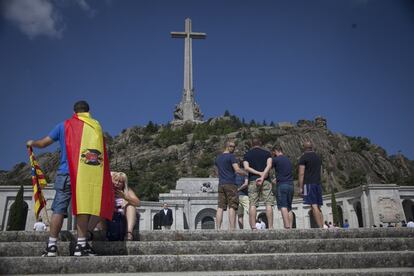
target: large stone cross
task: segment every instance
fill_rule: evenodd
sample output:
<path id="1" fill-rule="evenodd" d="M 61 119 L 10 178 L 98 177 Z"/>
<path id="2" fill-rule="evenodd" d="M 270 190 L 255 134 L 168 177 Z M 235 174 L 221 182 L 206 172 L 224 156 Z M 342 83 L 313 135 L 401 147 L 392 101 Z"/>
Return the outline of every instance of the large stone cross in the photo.
<path id="1" fill-rule="evenodd" d="M 174 113 L 174 117 L 176 121 L 202 121 L 203 117 L 198 105 L 195 103 L 194 96 L 192 64 L 192 39 L 202 39 L 206 38 L 206 33 L 200 33 L 192 32 L 191 25 L 191 19 L 186 18 L 185 23 L 185 32 L 171 32 L 172 38 L 185 38 L 184 61 L 184 83 L 183 94 L 181 102 L 177 105 Z"/>

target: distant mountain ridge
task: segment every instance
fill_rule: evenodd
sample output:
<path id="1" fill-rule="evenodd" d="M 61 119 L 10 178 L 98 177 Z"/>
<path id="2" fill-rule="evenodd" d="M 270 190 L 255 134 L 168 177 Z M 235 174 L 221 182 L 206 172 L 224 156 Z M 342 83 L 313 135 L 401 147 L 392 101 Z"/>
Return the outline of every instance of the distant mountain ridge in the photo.
<path id="1" fill-rule="evenodd" d="M 296 168 L 297 162 L 302 153 L 301 145 L 305 140 L 310 139 L 323 160 L 323 176 L 324 190 L 330 193 L 330 186 L 336 191 L 340 191 L 358 186 L 367 183 L 395 183 L 401 185 L 414 185 L 414 162 L 400 154 L 388 156 L 385 150 L 379 146 L 371 144 L 368 138 L 347 136 L 343 134 L 331 132 L 327 127 L 327 122 L 323 117 L 318 117 L 313 120 L 299 120 L 296 124 L 284 123 L 266 125 L 266 123 L 258 124 L 253 121 L 246 123 L 238 118 L 226 112 L 224 116 L 211 119 L 201 124 L 194 124 L 188 123 L 181 126 L 158 126 L 150 121 L 145 127 L 132 127 L 124 130 L 118 136 L 112 137 L 106 134 L 106 140 L 112 170 L 125 171 L 128 175 L 130 184 L 143 200 L 157 200 L 159 193 L 174 189 L 176 180 L 181 177 L 203 177 L 214 176 L 214 157 L 223 150 L 224 141 L 229 138 L 235 139 L 237 146 L 235 153 L 240 159 L 248 149 L 251 138 L 260 137 L 263 142 L 264 147 L 270 150 L 275 143 L 279 143 Z M 9 172 L 0 172 L 0 185 L 30 184 L 30 169 L 27 163 L 19 163 Z M 42 154 L 37 157 L 40 164 L 49 180 L 54 180 L 59 160 L 59 152 Z M 295 180 L 297 177 L 297 169 L 294 173 Z"/>

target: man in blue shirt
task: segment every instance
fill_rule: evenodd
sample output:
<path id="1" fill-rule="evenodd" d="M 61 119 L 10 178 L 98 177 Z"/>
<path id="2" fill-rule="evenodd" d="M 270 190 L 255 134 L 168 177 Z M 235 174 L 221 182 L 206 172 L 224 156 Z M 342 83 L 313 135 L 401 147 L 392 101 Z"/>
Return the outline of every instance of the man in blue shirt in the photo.
<path id="1" fill-rule="evenodd" d="M 223 210 L 226 210 L 229 206 L 229 229 L 234 231 L 236 222 L 236 211 L 238 208 L 239 203 L 237 187 L 236 182 L 236 173 L 242 175 L 247 174 L 239 167 L 237 159 L 233 153 L 235 149 L 236 145 L 234 141 L 227 141 L 226 143 L 224 152 L 217 156 L 215 163 L 217 170 L 219 178 L 218 195 L 218 206 L 216 215 L 216 219 L 217 229 L 221 229 L 223 214 Z"/>
<path id="2" fill-rule="evenodd" d="M 68 208 L 71 202 L 71 186 L 66 148 L 64 122 L 57 124 L 47 136 L 38 140 L 31 140 L 27 141 L 26 145 L 31 147 L 44 148 L 59 140 L 60 150 L 60 162 L 54 185 L 55 193 L 54 200 L 51 207 L 53 212 L 50 227 L 50 234 L 46 250 L 42 256 L 47 257 L 54 257 L 58 255 L 57 248 L 57 240 L 63 224 L 64 218 L 68 216 Z M 96 254 L 92 247 L 87 243 L 86 238 L 90 216 L 83 214 L 76 215 L 77 221 L 78 238 L 74 253 L 74 256 L 95 256 Z M 79 101 L 74 104 L 74 112 L 77 113 L 89 112 L 89 104 L 85 101 Z"/>
<path id="3" fill-rule="evenodd" d="M 323 204 L 322 194 L 321 171 L 321 160 L 319 156 L 314 152 L 312 143 L 309 140 L 304 143 L 304 152 L 299 161 L 299 171 L 298 176 L 300 192 L 300 196 L 303 196 L 303 203 L 311 206 L 313 216 L 319 228 L 323 228 L 323 215 L 320 206 L 324 205 Z"/>
<path id="4" fill-rule="evenodd" d="M 266 204 L 266 215 L 268 222 L 268 228 L 273 230 L 273 207 L 275 199 L 272 190 L 272 185 L 268 175 L 272 165 L 271 153 L 261 147 L 262 144 L 260 138 L 254 138 L 252 141 L 252 147 L 244 156 L 244 160 L 243 162 L 244 168 L 249 174 L 248 194 L 249 198 L 249 221 L 252 229 L 256 229 L 256 209 L 258 206 L 260 200 Z"/>
<path id="5" fill-rule="evenodd" d="M 276 179 L 276 185 L 274 191 L 276 198 L 277 202 L 277 206 L 281 213 L 285 229 L 289 229 L 292 228 L 293 218 L 292 207 L 292 203 L 294 191 L 293 182 L 292 168 L 292 164 L 290 160 L 283 153 L 283 151 L 280 145 L 274 145 L 272 152 L 274 156 L 272 160 L 272 164 L 275 171 Z"/>

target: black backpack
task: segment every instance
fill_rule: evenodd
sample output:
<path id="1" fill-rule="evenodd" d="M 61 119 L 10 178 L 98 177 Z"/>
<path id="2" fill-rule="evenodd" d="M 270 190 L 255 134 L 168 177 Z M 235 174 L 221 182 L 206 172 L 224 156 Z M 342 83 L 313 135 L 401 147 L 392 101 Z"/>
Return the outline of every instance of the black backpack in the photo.
<path id="1" fill-rule="evenodd" d="M 126 220 L 125 216 L 122 214 L 117 212 L 115 213 L 114 213 L 111 221 L 107 221 L 107 231 L 106 235 L 108 240 L 111 241 L 123 241 L 126 234 L 126 226 L 127 228 Z"/>

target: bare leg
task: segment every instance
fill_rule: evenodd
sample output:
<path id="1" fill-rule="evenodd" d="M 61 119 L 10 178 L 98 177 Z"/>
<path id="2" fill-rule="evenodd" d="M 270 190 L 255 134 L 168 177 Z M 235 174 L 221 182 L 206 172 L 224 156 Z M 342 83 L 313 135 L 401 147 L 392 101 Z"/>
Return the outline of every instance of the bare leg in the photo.
<path id="1" fill-rule="evenodd" d="M 218 207 L 217 209 L 216 216 L 216 222 L 217 230 L 220 230 L 221 229 L 223 214 L 223 209 Z"/>
<path id="2" fill-rule="evenodd" d="M 256 229 L 256 206 L 252 205 L 251 205 L 249 209 L 249 221 L 251 228 L 252 229 Z"/>
<path id="3" fill-rule="evenodd" d="M 289 211 L 289 224 L 291 230 L 293 227 L 293 212 L 291 211 Z"/>
<path id="4" fill-rule="evenodd" d="M 97 216 L 91 215 L 88 223 L 88 230 L 92 232 L 97 226 L 101 221 L 101 218 Z"/>
<path id="5" fill-rule="evenodd" d="M 77 215 L 77 228 L 78 238 L 86 238 L 88 227 L 90 215 L 88 214 L 81 214 Z"/>
<path id="6" fill-rule="evenodd" d="M 135 207 L 131 205 L 127 205 L 125 209 L 126 214 L 127 226 L 127 232 L 131 232 L 132 233 L 136 223 L 136 209 Z"/>
<path id="7" fill-rule="evenodd" d="M 54 214 L 56 213 L 52 214 L 50 225 L 50 236 L 53 238 L 58 238 L 59 233 L 61 230 L 63 224 L 64 216 L 63 214 Z"/>
<path id="8" fill-rule="evenodd" d="M 283 221 L 284 227 L 286 229 L 287 229 L 291 228 L 290 217 L 291 212 L 288 212 L 288 209 L 284 207 L 283 207 L 280 209 Z"/>
<path id="9" fill-rule="evenodd" d="M 238 221 L 239 229 L 243 229 L 244 225 L 244 214 L 240 215 L 238 215 Z"/>
<path id="10" fill-rule="evenodd" d="M 314 204 L 310 206 L 312 206 L 312 210 L 314 217 L 315 220 L 319 228 L 323 228 L 323 216 L 319 206 L 315 204 Z"/>
<path id="11" fill-rule="evenodd" d="M 268 229 L 273 229 L 273 207 L 270 205 L 266 205 L 266 215 L 268 222 Z"/>
<path id="12" fill-rule="evenodd" d="M 229 228 L 230 230 L 234 230 L 235 229 L 236 219 L 236 210 L 232 208 L 229 208 Z"/>

